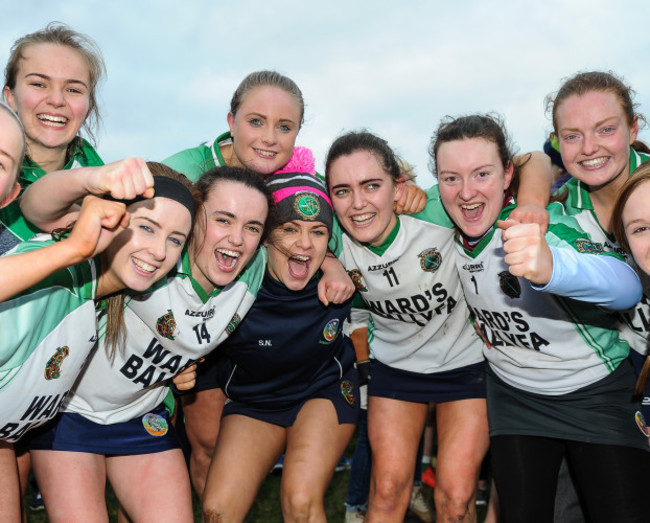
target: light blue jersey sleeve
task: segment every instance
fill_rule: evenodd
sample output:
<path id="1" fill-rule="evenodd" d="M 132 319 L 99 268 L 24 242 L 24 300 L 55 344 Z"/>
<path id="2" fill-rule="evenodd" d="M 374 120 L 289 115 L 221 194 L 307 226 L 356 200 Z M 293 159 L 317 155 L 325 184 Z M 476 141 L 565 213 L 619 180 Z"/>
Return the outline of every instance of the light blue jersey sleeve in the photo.
<path id="1" fill-rule="evenodd" d="M 638 276 L 632 267 L 615 257 L 581 253 L 569 248 L 561 248 L 549 245 L 553 256 L 553 272 L 550 282 L 544 286 L 532 285 L 534 289 L 595 304 L 608 309 L 617 310 L 626 310 L 637 304 L 642 296 L 642 286 Z"/>

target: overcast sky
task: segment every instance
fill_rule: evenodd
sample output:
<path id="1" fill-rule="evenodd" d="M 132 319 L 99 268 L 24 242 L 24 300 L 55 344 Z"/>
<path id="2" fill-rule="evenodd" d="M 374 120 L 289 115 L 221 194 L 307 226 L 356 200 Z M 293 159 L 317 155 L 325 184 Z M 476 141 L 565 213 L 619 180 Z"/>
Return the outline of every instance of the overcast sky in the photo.
<path id="1" fill-rule="evenodd" d="M 426 147 L 442 116 L 494 111 L 503 115 L 520 151 L 539 149 L 551 127 L 544 110 L 544 97 L 558 88 L 563 78 L 581 70 L 601 69 L 617 71 L 635 90 L 640 112 L 650 114 L 650 30 L 650 3 L 646 0 L 546 0 L 363 1 L 357 0 L 303 1 L 137 0 L 23 0 L 4 4 L 0 24 L 0 63 L 5 64 L 12 41 L 57 19 L 94 38 L 104 53 L 108 74 L 99 96 L 104 123 L 99 136 L 99 151 L 105 162 L 136 155 L 155 161 L 215 137 L 227 128 L 226 116 L 233 91 L 244 76 L 255 69 L 275 69 L 297 81 L 306 100 L 306 122 L 298 137 L 298 144 L 312 147 L 320 167 L 330 142 L 343 131 L 365 127 L 383 137 L 415 168 L 423 187 L 431 185 Z M 650 132 L 646 129 L 640 136 L 648 140 Z"/>

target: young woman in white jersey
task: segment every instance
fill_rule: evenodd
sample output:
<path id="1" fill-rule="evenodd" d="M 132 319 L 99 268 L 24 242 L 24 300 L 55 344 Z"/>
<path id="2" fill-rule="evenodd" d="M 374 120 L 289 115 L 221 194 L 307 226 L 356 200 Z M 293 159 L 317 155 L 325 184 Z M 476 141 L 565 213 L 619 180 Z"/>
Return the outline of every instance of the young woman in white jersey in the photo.
<path id="1" fill-rule="evenodd" d="M 650 151 L 646 145 L 637 139 L 638 132 L 645 119 L 637 110 L 632 89 L 612 72 L 591 71 L 578 73 L 566 80 L 555 95 L 547 97 L 547 107 L 552 116 L 554 130 L 566 170 L 573 176 L 557 193 L 556 199 L 566 202 L 567 208 L 578 221 L 583 229 L 606 250 L 627 255 L 613 237 L 611 217 L 618 192 L 633 170 L 650 159 Z M 632 348 L 630 356 L 638 373 L 648 355 L 646 340 L 650 331 L 650 277 L 640 271 L 644 289 L 644 295 L 639 305 L 624 313 L 625 320 L 621 332 Z M 650 419 L 650 389 L 646 389 L 642 403 L 645 418 Z M 634 260 L 629 257 L 629 261 L 633 266 Z"/>
<path id="2" fill-rule="evenodd" d="M 340 258 L 351 275 L 370 314 L 370 344 L 371 354 L 368 413 L 368 432 L 373 454 L 372 478 L 367 517 L 369 521 L 398 521 L 403 519 L 411 496 L 413 468 L 429 402 L 435 402 L 438 428 L 438 483 L 434 492 L 438 517 L 472 521 L 476 518 L 474 499 L 479 467 L 488 445 L 484 390 L 484 367 L 481 342 L 469 325 L 467 311 L 453 260 L 453 227 L 440 204 L 436 186 L 429 190 L 427 205 L 422 213 L 411 216 L 396 216 L 393 206 L 405 187 L 397 159 L 385 141 L 367 132 L 353 132 L 340 137 L 331 145 L 326 164 L 326 175 L 331 198 L 340 224 L 348 234 L 343 236 Z"/>
<path id="3" fill-rule="evenodd" d="M 194 191 L 199 204 L 193 238 L 181 257 L 175 271 L 152 292 L 129 296 L 125 303 L 126 335 L 122 338 L 106 338 L 90 360 L 55 426 L 31 441 L 35 468 L 49 515 L 53 521 L 73 516 L 86 520 L 106 516 L 104 492 L 107 474 L 126 514 L 136 520 L 152 514 L 175 521 L 192 521 L 191 495 L 185 462 L 169 422 L 169 415 L 163 405 L 168 390 L 166 380 L 176 372 L 216 347 L 231 331 L 253 302 L 263 271 L 265 256 L 257 251 L 271 200 L 263 181 L 254 173 L 238 168 L 220 167 L 203 174 Z M 44 228 L 53 228 L 62 220 L 69 220 L 76 212 L 69 204 L 88 192 L 128 193 L 147 184 L 121 161 L 96 169 L 80 169 L 48 175 L 32 185 L 26 192 L 23 204 L 27 216 Z M 85 470 L 91 482 L 71 470 Z M 51 196 L 43 205 L 39 192 Z"/>
<path id="4" fill-rule="evenodd" d="M 75 228 L 69 238 L 57 246 L 41 237 L 20 244 L 9 256 L 34 256 L 34 249 L 43 249 L 52 265 L 58 264 L 59 270 L 43 269 L 43 275 L 51 273 L 47 278 L 0 305 L 0 321 L 4 332 L 13 333 L 17 346 L 3 345 L 2 370 L 2 453 L 4 459 L 11 452 L 9 442 L 17 441 L 30 430 L 46 422 L 55 415 L 65 396 L 73 385 L 96 341 L 95 300 L 111 302 L 119 298 L 125 288 L 143 291 L 164 276 L 174 265 L 190 232 L 194 208 L 189 182 L 176 172 L 162 165 L 151 167 L 156 175 L 153 179 L 143 160 L 136 160 L 157 191 L 157 197 L 127 203 L 111 202 L 89 196 L 82 205 Z M 15 476 L 15 462 L 3 459 L 2 468 L 3 481 Z M 11 509 L 20 506 L 19 495 L 3 505 L 3 515 L 12 514 Z M 111 314 L 107 323 L 117 332 L 120 328 L 120 315 Z M 62 268 L 68 264 L 76 264 L 68 269 Z"/>
<path id="5" fill-rule="evenodd" d="M 629 345 L 619 337 L 616 312 L 601 308 L 626 309 L 640 296 L 640 284 L 628 266 L 610 255 L 590 256 L 584 253 L 604 253 L 560 204 L 551 204 L 549 232 L 544 236 L 536 224 L 521 224 L 510 215 L 514 201 L 509 190 L 514 170 L 505 132 L 500 123 L 490 116 L 476 115 L 443 121 L 435 134 L 431 148 L 443 204 L 460 230 L 457 263 L 467 303 L 487 343 L 486 356 L 490 365 L 487 383 L 487 395 L 493 470 L 503 518 L 507 522 L 552 520 L 558 468 L 565 454 L 591 521 L 643 521 L 645 509 L 638 494 L 643 492 L 644 474 L 650 458 L 647 441 L 634 419 L 639 403 L 632 400 L 633 370 L 627 359 Z"/>
<path id="6" fill-rule="evenodd" d="M 104 164 L 93 146 L 80 135 L 82 129 L 93 144 L 101 119 L 97 98 L 98 86 L 105 74 L 105 67 L 101 51 L 91 38 L 57 22 L 52 22 L 42 29 L 17 39 L 12 46 L 5 70 L 3 97 L 16 112 L 23 123 L 26 137 L 26 151 L 19 180 L 23 189 L 46 173 L 78 166 L 96 166 Z M 0 209 L 0 254 L 7 252 L 21 242 L 40 232 L 22 216 L 18 200 Z M 20 451 L 19 456 L 22 484 L 25 490 L 30 467 L 28 453 Z"/>

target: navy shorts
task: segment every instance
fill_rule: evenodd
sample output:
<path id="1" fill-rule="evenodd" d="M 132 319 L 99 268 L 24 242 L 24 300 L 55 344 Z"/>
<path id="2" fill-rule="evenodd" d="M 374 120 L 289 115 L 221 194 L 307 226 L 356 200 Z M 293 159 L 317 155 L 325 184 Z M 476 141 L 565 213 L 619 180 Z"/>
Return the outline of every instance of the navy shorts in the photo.
<path id="1" fill-rule="evenodd" d="M 370 359 L 370 367 L 368 389 L 368 396 L 382 397 L 412 402 L 443 402 L 470 399 L 481 399 L 486 397 L 486 362 L 482 361 L 463 367 L 446 371 L 426 374 L 396 369 L 382 363 L 375 359 Z"/>
<path id="2" fill-rule="evenodd" d="M 293 406 L 275 409 L 258 407 L 238 401 L 228 400 L 223 409 L 222 417 L 233 414 L 238 414 L 269 423 L 285 427 L 293 425 L 298 414 L 305 403 L 311 399 L 321 398 L 330 400 L 336 410 L 339 424 L 357 424 L 360 410 L 359 382 L 357 370 L 353 367 L 342 378 L 312 394 Z"/>
<path id="3" fill-rule="evenodd" d="M 81 452 L 109 455 L 132 455 L 162 452 L 180 447 L 173 427 L 169 419 L 169 414 L 163 405 L 144 415 L 126 422 L 109 425 L 97 424 L 78 414 L 65 412 L 59 414 L 52 422 L 37 430 L 30 440 L 30 450 L 49 450 Z"/>

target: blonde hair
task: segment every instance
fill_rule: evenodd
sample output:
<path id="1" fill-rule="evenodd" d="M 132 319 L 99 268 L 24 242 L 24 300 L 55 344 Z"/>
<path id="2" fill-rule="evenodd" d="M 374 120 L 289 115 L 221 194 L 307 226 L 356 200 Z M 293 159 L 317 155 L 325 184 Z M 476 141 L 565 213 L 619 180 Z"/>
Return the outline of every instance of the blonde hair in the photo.
<path id="1" fill-rule="evenodd" d="M 20 62 L 25 59 L 24 52 L 30 45 L 45 43 L 66 46 L 75 50 L 84 58 L 87 63 L 89 72 L 89 113 L 83 125 L 92 142 L 96 142 L 95 135 L 101 123 L 101 119 L 97 103 L 97 87 L 106 72 L 103 56 L 97 44 L 89 36 L 75 31 L 65 24 L 58 22 L 50 22 L 46 27 L 38 31 L 26 35 L 15 41 L 10 51 L 10 55 L 5 70 L 5 86 L 12 90 L 15 89 Z"/>
<path id="2" fill-rule="evenodd" d="M 305 106 L 302 92 L 293 80 L 275 71 L 264 70 L 251 73 L 242 80 L 235 91 L 231 100 L 230 111 L 234 117 L 247 95 L 253 90 L 259 87 L 276 87 L 281 89 L 293 97 L 299 107 L 300 115 L 300 119 L 299 124 L 304 123 L 304 112 Z"/>

